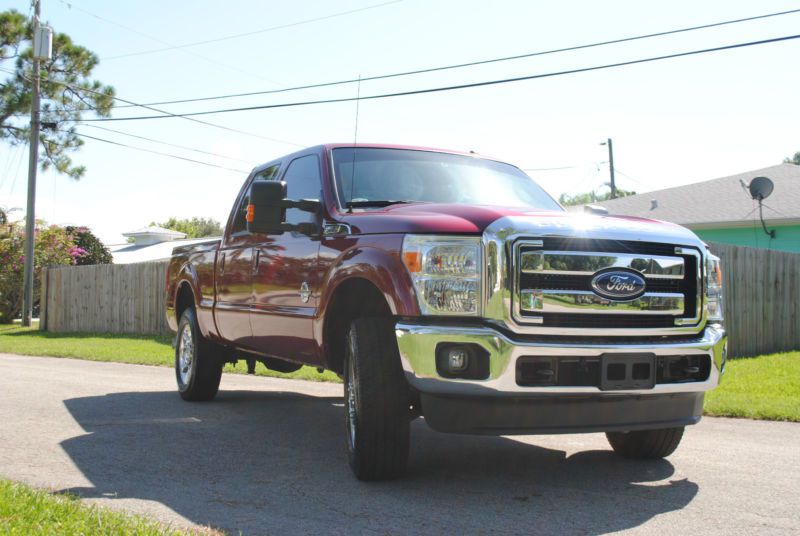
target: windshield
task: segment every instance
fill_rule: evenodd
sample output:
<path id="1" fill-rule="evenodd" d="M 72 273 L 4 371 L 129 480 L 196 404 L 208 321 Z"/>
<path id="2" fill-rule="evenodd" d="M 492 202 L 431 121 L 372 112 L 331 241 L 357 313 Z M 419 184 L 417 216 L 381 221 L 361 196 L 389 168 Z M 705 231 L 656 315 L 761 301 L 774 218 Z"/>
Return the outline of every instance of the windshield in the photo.
<path id="1" fill-rule="evenodd" d="M 422 202 L 491 205 L 513 207 L 526 207 L 562 211 L 561 207 L 540 187 L 520 170 L 510 165 L 469 156 L 416 150 L 373 148 L 339 148 L 333 150 L 334 175 L 340 201 L 343 206 L 385 206 L 391 202 Z"/>

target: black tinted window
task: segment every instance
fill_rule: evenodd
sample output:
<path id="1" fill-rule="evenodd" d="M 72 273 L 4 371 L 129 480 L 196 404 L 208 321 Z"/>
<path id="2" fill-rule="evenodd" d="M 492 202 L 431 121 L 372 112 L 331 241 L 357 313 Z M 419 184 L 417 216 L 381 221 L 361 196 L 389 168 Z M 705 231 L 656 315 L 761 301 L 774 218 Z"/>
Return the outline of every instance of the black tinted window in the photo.
<path id="1" fill-rule="evenodd" d="M 309 155 L 293 160 L 290 164 L 283 178 L 287 185 L 287 195 L 289 199 L 297 200 L 304 199 L 321 199 L 321 180 L 318 157 L 314 155 Z M 294 224 L 315 221 L 315 215 L 298 209 L 288 209 L 286 215 L 287 222 Z"/>
<path id="2" fill-rule="evenodd" d="M 249 196 L 246 191 L 237 208 L 231 231 L 231 234 L 245 231 L 246 227 L 246 210 L 249 203 Z M 258 173 L 253 180 L 274 180 L 280 170 L 280 164 L 276 164 Z"/>

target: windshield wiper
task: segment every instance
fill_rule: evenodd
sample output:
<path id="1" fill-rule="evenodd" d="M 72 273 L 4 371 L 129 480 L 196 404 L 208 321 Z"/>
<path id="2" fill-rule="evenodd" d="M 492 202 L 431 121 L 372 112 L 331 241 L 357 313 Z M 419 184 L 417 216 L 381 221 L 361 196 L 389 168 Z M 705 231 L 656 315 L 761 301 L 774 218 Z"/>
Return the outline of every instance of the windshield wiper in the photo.
<path id="1" fill-rule="evenodd" d="M 410 200 L 357 200 L 355 201 L 350 201 L 346 203 L 346 208 L 378 207 L 386 207 L 397 204 L 419 203 L 422 201 Z"/>

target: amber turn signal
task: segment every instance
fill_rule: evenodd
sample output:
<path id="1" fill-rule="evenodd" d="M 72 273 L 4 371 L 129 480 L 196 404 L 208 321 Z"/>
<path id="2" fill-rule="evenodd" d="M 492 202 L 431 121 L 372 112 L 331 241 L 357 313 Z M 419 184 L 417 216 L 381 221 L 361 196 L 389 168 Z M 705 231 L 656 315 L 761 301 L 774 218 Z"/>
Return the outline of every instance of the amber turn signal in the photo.
<path id="1" fill-rule="evenodd" d="M 247 205 L 246 214 L 246 218 L 245 218 L 247 222 L 252 223 L 254 220 L 255 207 L 252 203 Z"/>
<path id="2" fill-rule="evenodd" d="M 417 251 L 407 251 L 403 253 L 403 261 L 406 266 L 411 273 L 417 273 L 421 271 L 421 252 Z"/>

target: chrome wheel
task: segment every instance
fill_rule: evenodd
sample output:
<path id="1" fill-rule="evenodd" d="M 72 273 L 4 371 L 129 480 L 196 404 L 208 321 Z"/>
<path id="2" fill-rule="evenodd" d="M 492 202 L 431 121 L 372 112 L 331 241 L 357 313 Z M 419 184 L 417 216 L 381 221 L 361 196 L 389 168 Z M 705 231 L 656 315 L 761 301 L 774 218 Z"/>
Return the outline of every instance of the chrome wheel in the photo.
<path id="1" fill-rule="evenodd" d="M 351 331 L 348 341 L 347 369 L 345 375 L 345 404 L 347 416 L 347 429 L 348 445 L 351 451 L 355 448 L 357 427 L 357 414 L 358 390 L 355 378 L 355 341 Z"/>
<path id="2" fill-rule="evenodd" d="M 188 308 L 183 311 L 178 327 L 178 332 L 175 347 L 175 355 L 174 366 L 177 386 L 180 397 L 187 401 L 210 401 L 215 397 L 218 391 L 222 374 L 224 359 L 220 348 L 202 337 L 194 308 Z"/>
<path id="3" fill-rule="evenodd" d="M 192 374 L 192 365 L 195 355 L 195 347 L 191 325 L 187 322 L 183 327 L 178 342 L 178 373 L 181 384 L 185 386 L 189 384 Z"/>

